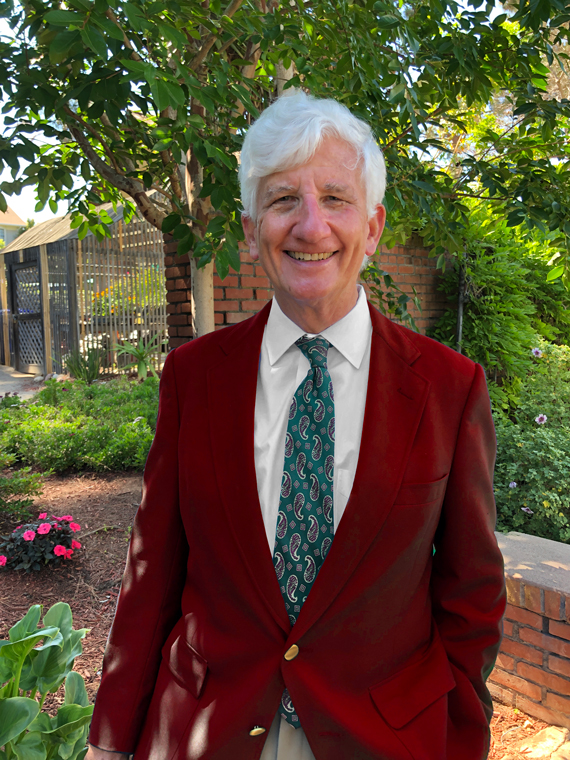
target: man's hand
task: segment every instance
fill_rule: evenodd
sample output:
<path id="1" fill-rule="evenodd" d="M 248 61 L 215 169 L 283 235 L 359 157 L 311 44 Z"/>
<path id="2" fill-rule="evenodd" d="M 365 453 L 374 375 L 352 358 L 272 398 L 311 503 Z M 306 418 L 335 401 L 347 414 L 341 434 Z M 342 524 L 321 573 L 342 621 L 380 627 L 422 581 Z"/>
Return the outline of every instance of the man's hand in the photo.
<path id="1" fill-rule="evenodd" d="M 89 744 L 88 752 L 83 760 L 128 760 L 132 755 L 100 749 Z"/>

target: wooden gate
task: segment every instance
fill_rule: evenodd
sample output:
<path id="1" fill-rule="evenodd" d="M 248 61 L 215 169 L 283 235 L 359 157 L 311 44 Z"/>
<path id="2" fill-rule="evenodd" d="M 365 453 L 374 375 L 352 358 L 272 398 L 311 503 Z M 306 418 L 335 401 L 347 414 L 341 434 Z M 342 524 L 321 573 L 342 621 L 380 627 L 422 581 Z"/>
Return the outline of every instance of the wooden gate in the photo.
<path id="1" fill-rule="evenodd" d="M 14 328 L 16 369 L 25 373 L 42 373 L 44 366 L 43 328 L 40 273 L 37 261 L 18 264 L 12 264 L 12 291 L 14 295 L 13 314 Z"/>

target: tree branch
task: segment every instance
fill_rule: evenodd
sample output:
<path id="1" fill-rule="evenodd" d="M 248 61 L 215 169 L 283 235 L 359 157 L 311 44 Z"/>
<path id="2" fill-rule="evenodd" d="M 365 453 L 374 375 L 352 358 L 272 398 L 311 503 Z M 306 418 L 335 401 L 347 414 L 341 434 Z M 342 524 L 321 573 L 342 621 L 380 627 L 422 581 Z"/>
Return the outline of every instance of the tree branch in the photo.
<path id="1" fill-rule="evenodd" d="M 98 141 L 102 146 L 114 167 L 117 172 L 120 172 L 120 169 L 111 150 L 96 129 L 91 125 L 86 122 L 77 114 L 70 109 L 68 105 L 65 105 L 63 110 L 85 129 L 91 133 Z"/>
<path id="2" fill-rule="evenodd" d="M 123 39 L 125 47 L 131 51 L 131 58 L 136 61 L 142 61 L 142 59 L 138 53 L 134 49 L 132 45 L 125 32 L 119 23 L 112 9 L 108 7 L 106 11 L 106 16 L 119 28 L 123 35 Z"/>
<path id="3" fill-rule="evenodd" d="M 219 35 L 218 33 L 211 33 L 204 41 L 200 49 L 189 64 L 189 68 L 192 70 L 196 70 L 203 62 Z M 232 0 L 224 15 L 230 18 L 234 15 L 241 6 L 244 0 Z"/>

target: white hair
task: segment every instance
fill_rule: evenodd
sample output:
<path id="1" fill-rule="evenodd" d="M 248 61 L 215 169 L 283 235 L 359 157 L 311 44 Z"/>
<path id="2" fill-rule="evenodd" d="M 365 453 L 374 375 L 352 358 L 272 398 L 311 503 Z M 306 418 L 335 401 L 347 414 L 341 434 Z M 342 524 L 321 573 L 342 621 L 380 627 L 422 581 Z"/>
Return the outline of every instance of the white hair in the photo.
<path id="1" fill-rule="evenodd" d="M 318 99 L 299 90 L 295 90 L 291 95 L 288 91 L 267 108 L 247 131 L 241 152 L 239 172 L 243 213 L 256 223 L 257 217 L 257 195 L 260 178 L 303 165 L 313 157 L 325 136 L 337 137 L 353 147 L 357 156 L 357 163 L 362 161 L 362 172 L 366 193 L 367 213 L 370 218 L 382 202 L 385 190 L 386 174 L 384 159 L 368 124 L 352 114 L 347 107 L 332 99 Z"/>

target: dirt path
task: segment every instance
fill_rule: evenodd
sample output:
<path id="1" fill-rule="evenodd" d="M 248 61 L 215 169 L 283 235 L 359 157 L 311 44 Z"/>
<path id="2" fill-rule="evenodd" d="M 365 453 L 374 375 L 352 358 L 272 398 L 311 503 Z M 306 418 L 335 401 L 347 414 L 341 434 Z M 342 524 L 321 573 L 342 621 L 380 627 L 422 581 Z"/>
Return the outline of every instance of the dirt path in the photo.
<path id="1" fill-rule="evenodd" d="M 90 629 L 83 643 L 84 653 L 75 660 L 75 668 L 85 679 L 90 699 L 94 701 L 100 678 L 100 671 L 106 640 L 113 616 L 126 556 L 130 529 L 141 495 L 141 475 L 115 474 L 105 475 L 85 474 L 80 476 L 63 477 L 54 476 L 46 480 L 43 496 L 36 500 L 35 509 L 57 515 L 71 514 L 82 527 L 77 537 L 83 545 L 70 562 L 57 568 L 47 568 L 39 573 L 0 573 L 0 639 L 5 639 L 9 628 L 22 617 L 32 604 L 44 604 L 44 612 L 57 601 L 68 602 L 72 610 L 75 628 L 85 627 Z M 507 755 L 522 760 L 529 755 L 515 754 L 513 747 L 514 742 L 537 733 L 548 725 L 522 713 L 515 713 L 511 707 L 496 704 L 492 724 L 492 742 L 489 760 L 503 760 Z M 63 701 L 63 689 L 46 699 L 46 707 L 52 714 Z M 18 523 L 0 515 L 0 534 L 9 533 Z"/>

